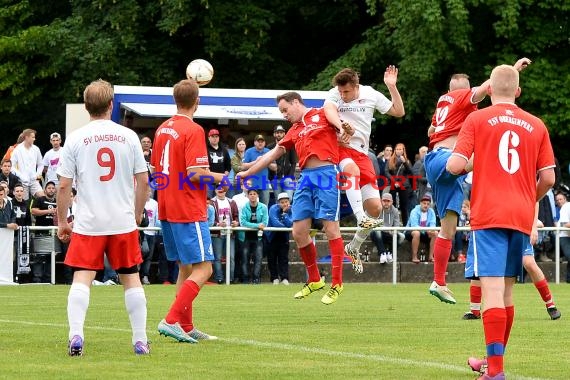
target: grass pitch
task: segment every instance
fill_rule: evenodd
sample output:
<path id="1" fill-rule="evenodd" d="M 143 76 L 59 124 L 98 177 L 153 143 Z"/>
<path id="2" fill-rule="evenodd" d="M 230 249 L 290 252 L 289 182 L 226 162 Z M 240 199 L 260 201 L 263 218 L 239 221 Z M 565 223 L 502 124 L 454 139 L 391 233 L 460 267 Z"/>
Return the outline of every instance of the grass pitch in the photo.
<path id="1" fill-rule="evenodd" d="M 205 379 L 472 379 L 477 377 L 465 365 L 467 356 L 484 356 L 484 341 L 481 321 L 462 321 L 461 317 L 468 309 L 468 284 L 451 284 L 459 303 L 455 305 L 444 304 L 428 294 L 428 284 L 347 284 L 337 304 L 326 306 L 319 301 L 324 292 L 319 292 L 301 301 L 292 297 L 301 285 L 282 286 L 262 285 L 205 286 L 195 304 L 194 319 L 197 327 L 208 333 L 219 336 L 221 340 L 190 344 L 178 343 L 157 334 L 156 325 L 165 315 L 174 297 L 174 286 L 153 285 L 145 287 L 148 303 L 148 331 L 151 342 L 151 356 L 138 357 L 133 354 L 130 339 L 130 327 L 124 306 L 122 287 L 93 287 L 85 331 L 84 357 L 67 357 L 67 324 L 66 307 L 68 286 L 34 286 L 0 287 L 0 379 L 100 379 L 104 378 Z M 508 379 L 567 379 L 570 366 L 570 353 L 567 342 L 570 335 L 570 288 L 566 285 L 551 285 L 551 289 L 562 315 L 559 321 L 551 321 L 533 284 L 518 284 L 515 289 L 516 310 L 515 325 L 508 345 L 505 363 Z"/>

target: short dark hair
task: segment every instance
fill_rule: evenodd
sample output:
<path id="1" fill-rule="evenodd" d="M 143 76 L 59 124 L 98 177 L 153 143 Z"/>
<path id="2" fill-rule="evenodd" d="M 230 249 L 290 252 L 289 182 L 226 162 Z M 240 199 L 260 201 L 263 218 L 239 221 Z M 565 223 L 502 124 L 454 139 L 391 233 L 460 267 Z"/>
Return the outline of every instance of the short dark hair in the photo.
<path id="1" fill-rule="evenodd" d="M 276 101 L 276 103 L 278 103 L 282 100 L 284 100 L 288 103 L 292 103 L 295 99 L 299 101 L 299 103 L 303 104 L 304 106 L 304 102 L 300 94 L 296 92 L 292 91 L 291 92 L 287 92 L 283 94 L 277 96 Z"/>
<path id="2" fill-rule="evenodd" d="M 344 68 L 336 74 L 333 78 L 332 82 L 333 86 L 343 86 L 347 84 L 351 84 L 351 85 L 355 86 L 359 84 L 359 77 L 358 73 L 354 70 L 350 68 Z"/>

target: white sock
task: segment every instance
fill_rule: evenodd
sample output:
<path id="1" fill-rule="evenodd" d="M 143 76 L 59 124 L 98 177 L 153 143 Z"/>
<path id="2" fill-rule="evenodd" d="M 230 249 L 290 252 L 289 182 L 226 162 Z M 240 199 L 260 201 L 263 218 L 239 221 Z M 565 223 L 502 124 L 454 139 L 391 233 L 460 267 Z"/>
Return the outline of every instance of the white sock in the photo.
<path id="1" fill-rule="evenodd" d="M 84 338 L 84 323 L 90 299 L 90 288 L 82 283 L 73 283 L 70 288 L 68 296 L 68 303 L 67 308 L 69 328 L 69 340 L 71 340 L 73 336 L 78 335 Z"/>
<path id="2" fill-rule="evenodd" d="M 126 290 L 124 294 L 126 309 L 128 313 L 133 334 L 132 341 L 133 346 L 138 341 L 142 341 L 143 343 L 147 343 L 146 325 L 147 319 L 147 303 L 143 287 L 135 287 Z"/>
<path id="3" fill-rule="evenodd" d="M 365 215 L 364 211 L 363 206 L 362 194 L 359 186 L 351 184 L 351 186 L 346 190 L 346 194 L 354 214 L 357 220 L 357 224 L 361 222 Z M 350 181 L 356 180 L 355 177 L 349 177 L 353 179 Z"/>
<path id="4" fill-rule="evenodd" d="M 355 234 L 351 242 L 350 241 L 350 246 L 354 249 L 359 250 L 362 244 L 367 238 L 372 230 L 368 229 L 368 230 L 359 229 Z"/>

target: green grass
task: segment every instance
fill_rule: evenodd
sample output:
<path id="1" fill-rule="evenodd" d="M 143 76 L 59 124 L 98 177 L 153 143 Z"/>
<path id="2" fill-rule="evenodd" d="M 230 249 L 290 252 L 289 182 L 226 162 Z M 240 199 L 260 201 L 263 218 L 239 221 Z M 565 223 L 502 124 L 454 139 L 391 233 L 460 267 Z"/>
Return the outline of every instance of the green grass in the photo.
<path id="1" fill-rule="evenodd" d="M 145 287 L 148 301 L 148 331 L 152 346 L 151 356 L 135 357 L 130 344 L 130 327 L 124 307 L 122 287 L 93 287 L 86 324 L 84 357 L 67 357 L 67 286 L 34 286 L 0 287 L 0 379 L 110 379 L 133 378 L 164 379 L 445 379 L 474 379 L 474 375 L 465 364 L 467 356 L 484 354 L 484 342 L 481 321 L 464 321 L 460 318 L 468 308 L 468 284 L 451 285 L 460 303 L 456 305 L 443 304 L 428 294 L 428 284 L 347 284 L 337 304 L 326 306 L 320 303 L 321 291 L 302 301 L 291 298 L 301 285 L 283 286 L 206 286 L 195 304 L 194 319 L 198 328 L 220 337 L 220 341 L 182 344 L 158 335 L 156 325 L 165 315 L 174 295 L 174 287 L 158 285 Z M 526 284 L 515 286 L 516 320 L 507 351 L 505 363 L 509 379 L 567 379 L 570 360 L 568 345 L 570 313 L 570 288 L 566 285 L 550 285 L 563 317 L 557 321 L 550 320 L 534 286 Z"/>

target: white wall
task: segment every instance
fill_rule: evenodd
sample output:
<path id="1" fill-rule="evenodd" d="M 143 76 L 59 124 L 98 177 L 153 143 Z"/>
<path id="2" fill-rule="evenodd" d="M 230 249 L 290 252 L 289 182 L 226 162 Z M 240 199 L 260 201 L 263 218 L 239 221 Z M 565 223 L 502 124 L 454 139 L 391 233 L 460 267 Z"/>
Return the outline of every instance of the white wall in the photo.
<path id="1" fill-rule="evenodd" d="M 83 103 L 79 104 L 66 104 L 66 131 L 65 133 L 67 137 L 71 132 L 89 123 L 90 118 L 88 112 L 87 112 Z"/>

